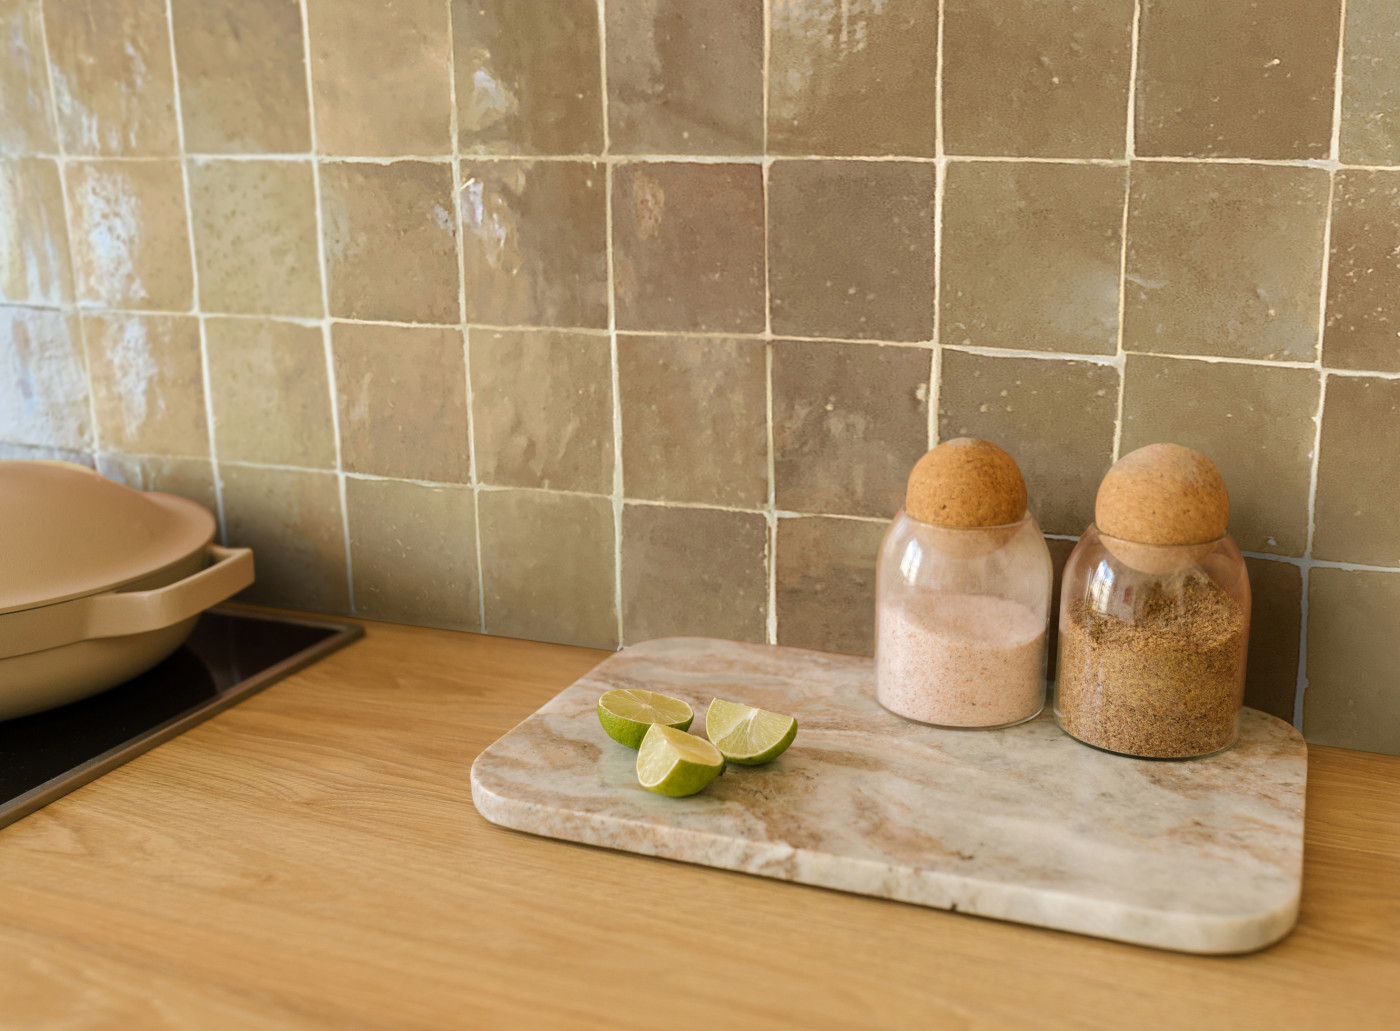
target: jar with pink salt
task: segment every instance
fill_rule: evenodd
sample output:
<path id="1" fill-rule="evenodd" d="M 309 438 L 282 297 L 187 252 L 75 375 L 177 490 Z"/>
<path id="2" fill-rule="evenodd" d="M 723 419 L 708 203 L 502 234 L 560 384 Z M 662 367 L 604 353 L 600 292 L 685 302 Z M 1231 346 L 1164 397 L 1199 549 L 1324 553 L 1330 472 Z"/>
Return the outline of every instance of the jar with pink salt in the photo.
<path id="1" fill-rule="evenodd" d="M 924 456 L 911 472 L 905 504 L 884 538 L 877 565 L 876 694 L 882 706 L 903 717 L 945 728 L 1000 728 L 1028 721 L 1040 713 L 1046 701 L 1045 660 L 1053 576 L 1050 554 L 1036 519 L 1027 511 L 1025 482 L 1014 460 L 994 443 L 961 437 L 939 445 Z"/>

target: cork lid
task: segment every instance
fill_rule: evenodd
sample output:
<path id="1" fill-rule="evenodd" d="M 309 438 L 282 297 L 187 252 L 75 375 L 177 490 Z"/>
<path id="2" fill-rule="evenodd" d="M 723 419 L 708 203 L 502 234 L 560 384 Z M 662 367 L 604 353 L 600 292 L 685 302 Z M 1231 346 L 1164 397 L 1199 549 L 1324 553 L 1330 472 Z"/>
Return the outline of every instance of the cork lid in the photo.
<path id="1" fill-rule="evenodd" d="M 925 454 L 915 465 L 908 480 L 905 511 L 913 519 L 937 526 L 955 528 L 969 528 L 1002 526 L 1020 521 L 1026 513 L 1027 493 L 1022 474 L 1011 456 L 995 444 L 976 438 L 957 438 L 942 443 Z"/>
<path id="2" fill-rule="evenodd" d="M 1219 540 L 1226 532 L 1229 510 L 1228 492 L 1219 471 L 1205 455 L 1180 445 L 1161 443 L 1140 448 L 1119 459 L 1104 477 L 1096 498 L 1095 521 L 1100 533 L 1131 542 L 1155 545 L 1194 545 Z"/>

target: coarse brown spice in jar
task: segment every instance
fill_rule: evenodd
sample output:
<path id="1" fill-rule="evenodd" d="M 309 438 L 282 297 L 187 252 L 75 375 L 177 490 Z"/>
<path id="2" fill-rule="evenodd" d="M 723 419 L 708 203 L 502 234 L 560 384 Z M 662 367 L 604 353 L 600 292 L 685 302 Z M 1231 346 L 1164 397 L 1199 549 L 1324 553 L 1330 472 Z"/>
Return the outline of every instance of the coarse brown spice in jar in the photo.
<path id="1" fill-rule="evenodd" d="M 1144 757 L 1181 758 L 1208 754 L 1229 746 L 1235 738 L 1241 666 L 1245 657 L 1245 619 L 1240 605 L 1204 574 L 1192 573 L 1177 593 L 1159 582 L 1147 581 L 1135 602 L 1133 623 L 1092 610 L 1084 599 L 1071 604 L 1061 628 L 1061 654 L 1055 707 L 1060 726 L 1081 741 L 1115 752 Z"/>

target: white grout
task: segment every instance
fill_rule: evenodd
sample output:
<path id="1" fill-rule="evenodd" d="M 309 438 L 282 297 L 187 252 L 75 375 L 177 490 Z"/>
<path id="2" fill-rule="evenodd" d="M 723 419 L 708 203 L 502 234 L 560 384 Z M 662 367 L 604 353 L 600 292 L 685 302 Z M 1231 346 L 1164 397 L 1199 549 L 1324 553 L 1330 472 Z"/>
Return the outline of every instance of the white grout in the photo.
<path id="1" fill-rule="evenodd" d="M 605 247 L 607 271 L 607 300 L 611 382 L 614 473 L 611 497 L 614 522 L 614 594 L 617 640 L 618 648 L 624 644 L 624 610 L 622 586 L 622 526 L 624 501 L 619 353 L 619 337 L 616 318 L 615 276 L 613 246 L 613 169 L 616 162 L 610 156 L 610 115 L 608 90 L 605 0 L 596 0 L 599 31 L 600 90 L 602 109 L 603 154 L 597 160 L 604 164 L 605 220 Z"/>
<path id="2" fill-rule="evenodd" d="M 1115 411 L 1112 457 L 1115 462 L 1121 456 L 1122 441 L 1125 418 L 1124 405 L 1126 385 L 1126 353 L 1124 343 L 1127 283 L 1126 275 L 1129 232 L 1129 216 L 1131 201 L 1131 165 L 1136 153 L 1136 92 L 1142 0 L 1135 0 L 1130 32 L 1130 59 L 1125 117 L 1124 156 L 1129 161 L 1124 177 L 1124 192 L 1122 218 L 1120 225 L 1120 254 L 1115 362 L 1118 373 L 1118 388 Z"/>
<path id="3" fill-rule="evenodd" d="M 1329 157 L 1333 164 L 1340 162 L 1340 139 L 1343 105 L 1344 67 L 1345 61 L 1345 41 L 1347 18 L 1347 0 L 1341 0 L 1339 11 L 1339 26 L 1337 52 L 1334 73 L 1334 99 L 1332 119 L 1332 128 Z"/>

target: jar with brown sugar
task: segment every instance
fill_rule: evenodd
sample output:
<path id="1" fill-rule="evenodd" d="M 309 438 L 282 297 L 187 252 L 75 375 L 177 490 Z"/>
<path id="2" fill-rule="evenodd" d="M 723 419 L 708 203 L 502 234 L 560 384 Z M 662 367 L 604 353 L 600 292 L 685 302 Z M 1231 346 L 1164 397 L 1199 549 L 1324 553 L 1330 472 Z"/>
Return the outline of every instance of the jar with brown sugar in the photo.
<path id="1" fill-rule="evenodd" d="M 895 517 L 883 541 L 877 565 L 876 694 L 883 707 L 909 719 L 948 728 L 989 728 L 1013 725 L 1034 718 L 1046 703 L 1045 655 L 1053 576 L 1050 554 L 1036 519 L 1027 511 L 1025 483 L 1014 460 L 994 443 L 961 437 L 939 445 L 921 459 L 910 475 L 905 507 Z"/>
<path id="2" fill-rule="evenodd" d="M 1212 755 L 1234 744 L 1243 696 L 1251 604 L 1248 576 L 1242 554 L 1226 531 L 1230 501 L 1222 477 L 1208 457 L 1173 444 L 1153 444 L 1122 457 L 1105 476 L 1096 498 L 1095 519 L 1072 552 L 1063 575 L 1054 712 L 1059 726 L 1078 740 L 1104 750 L 1140 758 L 1182 759 Z"/>

